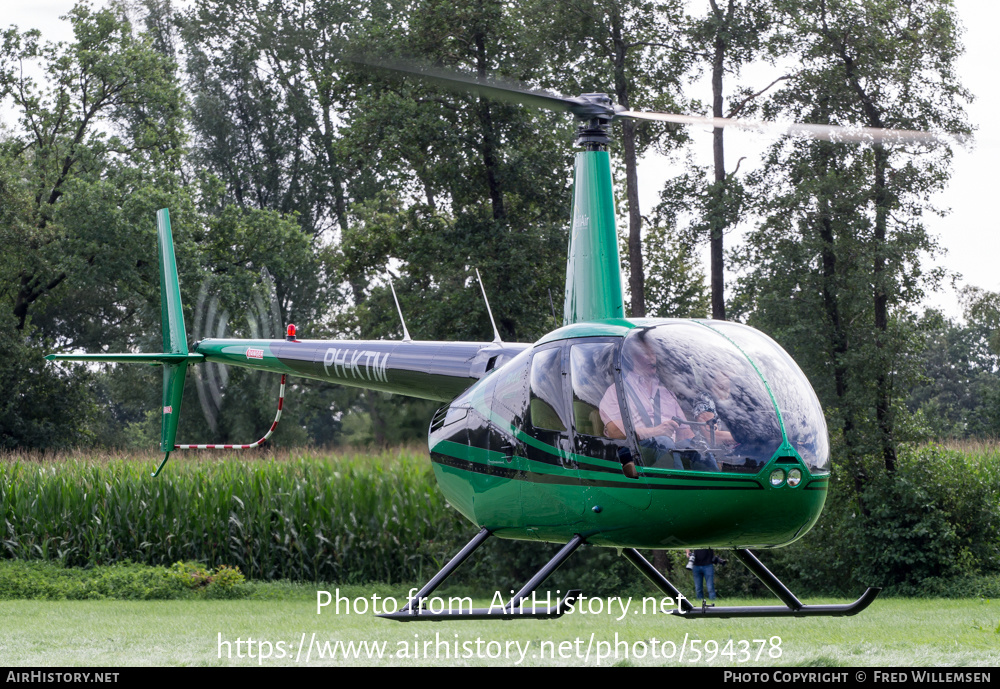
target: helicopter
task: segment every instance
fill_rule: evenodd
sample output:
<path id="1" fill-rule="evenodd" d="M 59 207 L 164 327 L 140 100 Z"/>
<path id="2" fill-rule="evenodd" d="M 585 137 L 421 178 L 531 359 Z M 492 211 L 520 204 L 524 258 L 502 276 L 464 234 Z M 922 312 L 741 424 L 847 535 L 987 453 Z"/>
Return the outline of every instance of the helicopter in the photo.
<path id="1" fill-rule="evenodd" d="M 254 448 L 270 436 L 248 445 L 180 445 L 175 442 L 187 368 L 207 361 L 281 374 L 280 418 L 286 376 L 297 376 L 442 402 L 429 424 L 428 445 L 435 478 L 447 501 L 480 531 L 398 611 L 380 616 L 399 621 L 470 619 L 555 619 L 569 611 L 582 592 L 572 589 L 552 606 L 526 605 L 540 585 L 581 545 L 615 548 L 659 590 L 678 603 L 672 613 L 686 618 L 847 616 L 862 612 L 881 592 L 870 587 L 853 604 L 804 605 L 750 550 L 786 546 L 807 534 L 822 513 L 830 480 L 830 443 L 821 404 L 803 372 L 774 340 L 747 325 L 708 319 L 626 318 L 608 143 L 613 119 L 630 118 L 772 130 L 840 141 L 928 141 L 939 136 L 923 132 L 801 124 L 784 125 L 626 110 L 598 92 L 568 97 L 508 82 L 386 62 L 358 61 L 367 66 L 475 92 L 482 96 L 570 113 L 578 119 L 571 218 L 562 326 L 533 343 L 504 343 L 497 334 L 492 342 L 412 341 L 403 323 L 403 340 L 303 340 L 291 324 L 284 339 L 205 339 L 188 344 L 167 208 L 157 212 L 163 351 L 158 353 L 52 354 L 47 359 L 161 365 L 163 384 L 159 473 L 178 448 Z M 501 608 L 432 611 L 425 605 L 432 593 L 490 537 L 560 544 L 562 548 Z M 695 607 L 637 549 L 727 548 L 778 597 L 782 605 Z"/>

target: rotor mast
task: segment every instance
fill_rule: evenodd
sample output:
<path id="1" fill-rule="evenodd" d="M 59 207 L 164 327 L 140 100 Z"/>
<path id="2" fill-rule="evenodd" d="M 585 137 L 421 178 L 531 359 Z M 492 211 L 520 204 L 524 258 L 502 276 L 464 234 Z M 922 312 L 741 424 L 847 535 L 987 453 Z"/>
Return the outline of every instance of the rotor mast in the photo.
<path id="1" fill-rule="evenodd" d="M 578 128 L 575 143 L 588 151 L 606 151 L 610 138 L 608 134 L 608 126 L 615 114 L 615 109 L 608 94 L 599 93 L 589 93 L 579 96 L 580 105 L 571 111 L 582 123 Z"/>
<path id="2" fill-rule="evenodd" d="M 571 111 L 582 122 L 577 131 L 576 144 L 584 148 L 575 157 L 573 202 L 568 253 L 564 309 L 564 324 L 622 319 L 625 315 L 610 159 L 608 151 L 609 136 L 608 127 L 615 114 L 615 108 L 606 94 L 584 94 L 577 99 L 578 104 Z"/>

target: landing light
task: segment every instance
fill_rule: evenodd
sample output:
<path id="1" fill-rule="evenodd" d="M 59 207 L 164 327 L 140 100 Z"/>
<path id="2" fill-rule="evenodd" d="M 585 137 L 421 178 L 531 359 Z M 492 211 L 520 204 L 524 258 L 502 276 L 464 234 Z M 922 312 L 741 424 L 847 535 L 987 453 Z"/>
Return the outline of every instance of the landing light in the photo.
<path id="1" fill-rule="evenodd" d="M 784 481 L 785 477 L 784 471 L 779 468 L 772 471 L 770 475 L 770 482 L 772 486 L 777 487 L 781 485 Z"/>
<path id="2" fill-rule="evenodd" d="M 802 477 L 802 473 L 800 469 L 794 468 L 789 471 L 787 480 L 789 487 L 796 487 L 801 481 Z"/>

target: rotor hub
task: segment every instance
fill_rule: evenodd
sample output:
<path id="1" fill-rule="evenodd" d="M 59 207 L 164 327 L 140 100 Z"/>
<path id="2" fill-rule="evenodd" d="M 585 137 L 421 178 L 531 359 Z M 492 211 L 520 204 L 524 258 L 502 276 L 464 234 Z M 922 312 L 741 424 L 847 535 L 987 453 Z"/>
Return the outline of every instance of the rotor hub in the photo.
<path id="1" fill-rule="evenodd" d="M 587 150 L 606 150 L 610 139 L 608 133 L 608 125 L 615 116 L 616 109 L 610 97 L 603 93 L 585 93 L 574 99 L 576 103 L 571 109 L 572 114 L 584 122 L 578 128 L 575 143 L 583 147 Z"/>

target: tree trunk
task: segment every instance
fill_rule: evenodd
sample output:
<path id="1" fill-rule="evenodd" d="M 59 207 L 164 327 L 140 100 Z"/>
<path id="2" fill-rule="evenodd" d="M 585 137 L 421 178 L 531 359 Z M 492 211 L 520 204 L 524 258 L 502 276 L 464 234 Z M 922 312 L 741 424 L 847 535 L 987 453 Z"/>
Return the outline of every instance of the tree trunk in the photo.
<path id="1" fill-rule="evenodd" d="M 875 250 L 873 270 L 873 294 L 876 335 L 876 347 L 878 358 L 878 371 L 876 379 L 876 419 L 879 430 L 883 459 L 887 472 L 895 472 L 896 458 L 891 410 L 891 384 L 889 372 L 889 354 L 885 349 L 888 338 L 888 297 L 885 281 L 885 252 L 889 196 L 886 184 L 886 170 L 888 166 L 888 153 L 881 144 L 875 144 L 875 183 L 874 190 L 875 212 Z"/>
<path id="2" fill-rule="evenodd" d="M 827 197 L 820 201 L 821 211 L 818 226 L 821 243 L 822 298 L 830 332 L 831 354 L 836 396 L 839 408 L 843 410 L 844 416 L 842 430 L 845 446 L 847 463 L 853 477 L 855 492 L 859 500 L 868 480 L 861 460 L 862 454 L 858 449 L 855 434 L 856 425 L 851 404 L 847 401 L 848 389 L 848 372 L 845 362 L 848 349 L 848 337 L 842 321 L 838 296 L 838 280 L 834 230 L 832 220 L 834 212 Z M 828 171 L 828 158 L 823 156 L 821 166 L 822 171 Z M 862 511 L 867 515 L 867 511 L 862 504 Z"/>
<path id="3" fill-rule="evenodd" d="M 672 569 L 668 551 L 662 550 L 655 550 L 652 555 L 652 563 L 655 569 L 663 574 L 668 576 L 672 574 Z"/>
<path id="4" fill-rule="evenodd" d="M 896 461 L 891 403 L 892 396 L 891 389 L 889 354 L 885 349 L 888 338 L 888 295 L 886 282 L 886 254 L 887 226 L 890 198 L 886 180 L 889 154 L 882 144 L 875 143 L 874 148 L 874 169 L 873 200 L 875 208 L 873 273 L 873 305 L 874 311 L 877 361 L 876 388 L 876 417 L 885 468 L 890 473 L 895 471 Z M 857 76 L 855 61 L 841 41 L 836 41 L 836 45 L 845 69 L 845 75 L 862 106 L 868 126 L 879 128 L 885 127 L 879 108 Z"/>
<path id="5" fill-rule="evenodd" d="M 723 236 L 725 228 L 719 211 L 724 203 L 726 176 L 724 162 L 724 141 L 722 128 L 714 128 L 713 133 L 714 189 L 714 198 L 709 202 L 715 205 L 710 220 L 711 291 L 712 319 L 725 320 L 724 281 L 724 257 Z M 723 117 L 723 79 L 726 44 L 719 26 L 716 32 L 713 57 L 712 74 L 713 106 L 713 117 L 719 118 Z M 721 20 L 714 0 L 711 6 Z M 732 10 L 732 2 L 730 2 L 730 15 Z"/>
<path id="6" fill-rule="evenodd" d="M 493 125 L 488 101 L 480 97 L 477 109 L 477 113 L 483 132 L 481 152 L 486 174 L 486 178 L 492 209 L 493 220 L 502 220 L 506 216 L 502 192 L 497 174 L 498 164 L 496 152 L 496 137 Z M 487 77 L 488 67 L 485 43 L 485 37 L 482 31 L 477 31 L 474 37 L 476 49 L 477 72 L 481 79 Z"/>
<path id="7" fill-rule="evenodd" d="M 622 134 L 623 152 L 626 171 L 626 195 L 629 217 L 628 249 L 629 253 L 629 284 L 631 299 L 630 314 L 633 318 L 646 316 L 644 288 L 644 271 L 641 238 L 641 217 L 638 199 L 636 140 L 636 123 L 629 118 L 622 121 Z M 625 73 L 625 66 L 627 47 L 622 35 L 622 19 L 616 5 L 612 15 L 612 37 L 615 53 L 614 58 L 615 94 L 617 102 L 626 109 L 630 109 L 628 84 Z"/>

